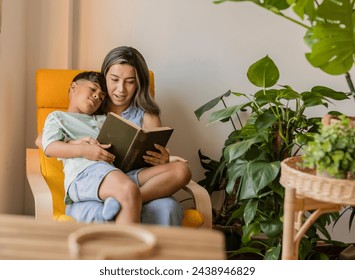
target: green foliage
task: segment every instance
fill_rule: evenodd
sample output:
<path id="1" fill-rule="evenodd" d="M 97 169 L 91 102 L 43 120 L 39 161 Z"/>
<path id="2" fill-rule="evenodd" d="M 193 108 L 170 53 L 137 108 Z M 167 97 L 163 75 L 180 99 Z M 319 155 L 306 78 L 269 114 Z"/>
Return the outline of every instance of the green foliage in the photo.
<path id="1" fill-rule="evenodd" d="M 234 2 L 251 2 L 307 29 L 304 36 L 304 41 L 311 50 L 305 54 L 306 58 L 311 65 L 331 75 L 338 75 L 345 74 L 347 83 L 354 98 L 355 98 L 355 90 L 352 82 L 349 73 L 354 64 L 355 46 L 355 11 L 354 9 L 355 1 L 347 0 L 325 0 L 321 1 L 311 0 L 218 0 L 213 3 Z M 286 16 L 285 10 L 294 12 L 294 17 Z"/>
<path id="2" fill-rule="evenodd" d="M 227 204 L 222 206 L 223 220 L 230 224 L 237 220 L 243 224 L 242 247 L 244 252 L 255 243 L 255 236 L 266 236 L 263 245 L 264 258 L 279 258 L 282 235 L 282 225 L 284 194 L 284 188 L 279 184 L 280 168 L 280 162 L 287 157 L 294 155 L 308 141 L 312 139 L 307 134 L 318 131 L 320 118 L 308 118 L 305 114 L 306 110 L 316 106 L 328 107 L 329 99 L 340 100 L 348 99 L 347 95 L 322 86 L 313 87 L 310 91 L 298 92 L 287 85 L 271 88 L 279 81 L 279 70 L 271 58 L 266 56 L 250 66 L 247 72 L 248 80 L 258 88 L 254 94 L 239 93 L 230 91 L 213 99 L 200 107 L 194 113 L 199 120 L 205 112 L 209 111 L 222 102 L 225 108 L 210 113 L 209 124 L 228 121 L 232 122 L 234 130 L 230 134 L 226 140 L 219 161 L 212 160 L 200 153 L 201 162 L 206 169 L 206 178 L 198 183 L 203 185 L 211 192 L 224 189 L 228 195 Z M 224 98 L 236 98 L 236 105 L 225 106 Z M 244 124 L 240 120 L 240 111 L 246 111 L 250 114 Z M 238 118 L 240 125 L 239 129 L 234 123 L 234 118 Z M 222 220 L 215 219 L 215 223 Z M 321 226 L 325 230 L 325 226 Z"/>
<path id="3" fill-rule="evenodd" d="M 325 172 L 331 176 L 340 179 L 346 179 L 348 172 L 355 174 L 355 128 L 350 127 L 350 119 L 343 115 L 341 115 L 339 121 L 334 122 L 326 126 L 322 126 L 319 132 L 314 135 L 314 140 L 309 142 L 306 147 L 304 155 L 302 155 L 304 167 L 315 168 L 321 173 Z"/>

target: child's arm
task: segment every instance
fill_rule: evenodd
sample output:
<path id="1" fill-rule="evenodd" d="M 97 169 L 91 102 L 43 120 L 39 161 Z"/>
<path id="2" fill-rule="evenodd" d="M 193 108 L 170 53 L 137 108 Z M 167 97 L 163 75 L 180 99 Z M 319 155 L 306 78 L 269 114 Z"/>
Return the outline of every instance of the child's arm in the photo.
<path id="1" fill-rule="evenodd" d="M 72 143 L 67 143 L 60 141 L 55 141 L 49 144 L 45 150 L 45 153 L 47 156 L 59 158 L 76 158 L 83 157 L 89 160 L 100 161 L 105 161 L 110 163 L 114 161 L 114 155 L 105 150 L 111 146 L 109 144 L 105 145 L 99 143 L 95 140 L 97 142 L 90 144 L 87 142 L 83 142 L 78 144 Z M 84 139 L 88 139 L 86 136 Z"/>
<path id="2" fill-rule="evenodd" d="M 42 138 L 43 132 L 41 132 L 37 137 L 35 141 L 35 144 L 38 148 L 43 149 L 42 142 Z"/>

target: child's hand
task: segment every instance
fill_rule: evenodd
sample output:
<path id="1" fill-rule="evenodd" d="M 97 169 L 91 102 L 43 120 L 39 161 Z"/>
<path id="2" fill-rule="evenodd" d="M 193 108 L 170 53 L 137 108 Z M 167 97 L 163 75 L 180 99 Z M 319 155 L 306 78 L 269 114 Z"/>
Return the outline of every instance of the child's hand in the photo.
<path id="1" fill-rule="evenodd" d="M 90 144 L 86 143 L 88 144 L 82 144 L 80 145 L 81 151 L 82 156 L 89 160 L 100 161 L 104 161 L 110 163 L 114 162 L 115 157 L 114 155 L 105 150 L 104 145 L 106 148 L 106 146 L 110 147 L 112 145 L 108 144 L 106 145 L 98 143 L 99 144 Z"/>
<path id="2" fill-rule="evenodd" d="M 170 155 L 168 150 L 164 147 L 160 145 L 156 144 L 155 143 L 155 148 L 159 150 L 159 152 L 149 151 L 146 152 L 147 155 L 143 156 L 143 157 L 145 161 L 146 162 L 152 165 L 158 165 L 168 163 Z"/>
<path id="3" fill-rule="evenodd" d="M 87 136 L 89 137 L 84 137 L 80 139 L 74 140 L 69 140 L 68 143 L 73 144 L 99 144 L 99 142 L 95 139 L 91 137 Z"/>
<path id="4" fill-rule="evenodd" d="M 91 137 L 86 137 L 76 140 L 71 140 L 67 143 L 81 145 L 82 156 L 86 158 L 87 159 L 97 161 L 105 161 L 109 163 L 113 162 L 115 158 L 115 156 L 107 151 L 105 150 L 111 147 L 111 144 L 102 144 L 100 143 L 95 139 Z"/>

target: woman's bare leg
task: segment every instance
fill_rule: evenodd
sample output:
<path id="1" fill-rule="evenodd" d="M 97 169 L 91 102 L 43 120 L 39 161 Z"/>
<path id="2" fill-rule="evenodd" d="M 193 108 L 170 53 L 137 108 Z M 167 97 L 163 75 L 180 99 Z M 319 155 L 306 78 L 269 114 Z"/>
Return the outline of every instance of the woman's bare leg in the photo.
<path id="1" fill-rule="evenodd" d="M 172 195 L 186 185 L 191 179 L 191 172 L 189 166 L 184 162 L 180 162 L 179 161 L 150 167 L 146 168 L 139 172 L 138 179 L 141 185 L 140 189 L 142 198 L 142 202 L 145 203 L 153 200 L 159 198 L 167 197 Z"/>

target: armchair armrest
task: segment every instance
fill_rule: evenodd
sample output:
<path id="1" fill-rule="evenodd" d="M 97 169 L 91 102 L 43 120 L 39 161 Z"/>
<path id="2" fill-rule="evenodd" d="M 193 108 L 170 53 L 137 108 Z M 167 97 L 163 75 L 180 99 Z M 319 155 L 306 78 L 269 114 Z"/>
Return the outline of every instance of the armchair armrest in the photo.
<path id="1" fill-rule="evenodd" d="M 190 181 L 188 185 L 186 185 L 183 189 L 187 192 L 192 195 L 195 203 L 196 210 L 197 210 L 203 215 L 204 219 L 204 221 L 201 227 L 208 228 L 212 229 L 212 207 L 210 197 L 206 189 L 199 185 L 195 182 L 194 181 Z"/>
<path id="2" fill-rule="evenodd" d="M 26 149 L 26 174 L 32 193 L 34 197 L 35 205 L 35 215 L 36 219 L 45 220 L 53 220 L 53 214 L 52 195 L 50 190 L 45 180 L 42 175 L 40 168 L 40 162 L 38 149 Z"/>
<path id="3" fill-rule="evenodd" d="M 203 216 L 204 217 L 204 221 L 201 227 L 208 228 L 212 229 L 212 207 L 210 198 L 209 194 L 206 189 L 199 185 L 195 182 L 191 180 L 188 185 L 187 185 L 182 189 L 185 191 L 190 194 L 193 198 L 194 200 L 196 210 L 200 212 Z M 170 156 L 169 162 L 180 161 L 187 162 L 187 160 L 178 156 Z"/>

